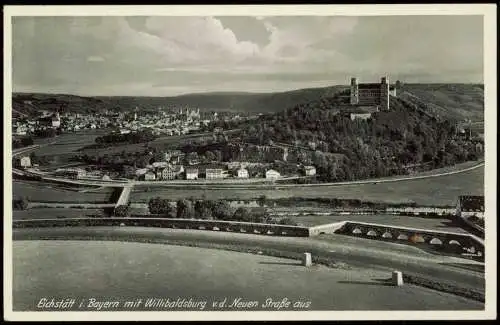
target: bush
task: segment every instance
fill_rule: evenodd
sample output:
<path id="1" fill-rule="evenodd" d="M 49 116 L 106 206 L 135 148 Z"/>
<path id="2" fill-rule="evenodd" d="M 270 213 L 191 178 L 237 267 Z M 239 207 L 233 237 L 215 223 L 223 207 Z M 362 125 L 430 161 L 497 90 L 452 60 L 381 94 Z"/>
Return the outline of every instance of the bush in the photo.
<path id="1" fill-rule="evenodd" d="M 152 214 L 156 214 L 163 215 L 167 217 L 171 216 L 173 212 L 173 209 L 169 203 L 169 201 L 165 199 L 161 199 L 160 197 L 156 197 L 149 200 L 148 204 L 149 212 Z"/>
<path id="2" fill-rule="evenodd" d="M 228 202 L 223 200 L 218 200 L 214 205 L 212 209 L 212 215 L 213 215 L 215 219 L 224 220 L 230 220 L 233 215 L 231 209 Z"/>
<path id="3" fill-rule="evenodd" d="M 178 200 L 177 203 L 177 218 L 189 219 L 194 217 L 195 216 L 195 212 L 191 201 L 183 199 L 184 200 Z"/>
<path id="4" fill-rule="evenodd" d="M 283 218 L 279 220 L 278 224 L 283 225 L 288 225 L 297 226 L 297 223 L 293 220 L 290 218 Z"/>
<path id="5" fill-rule="evenodd" d="M 114 211 L 114 216 L 117 217 L 123 218 L 130 217 L 130 210 L 128 205 L 119 205 L 121 206 L 117 206 Z"/>
<path id="6" fill-rule="evenodd" d="M 242 207 L 238 207 L 240 208 L 237 208 L 233 215 L 233 220 L 238 221 L 246 222 L 250 222 L 252 219 L 248 208 Z"/>
<path id="7" fill-rule="evenodd" d="M 28 207 L 29 202 L 28 201 L 26 198 L 23 198 L 19 199 L 14 199 L 13 202 L 13 209 L 16 210 L 26 210 Z"/>

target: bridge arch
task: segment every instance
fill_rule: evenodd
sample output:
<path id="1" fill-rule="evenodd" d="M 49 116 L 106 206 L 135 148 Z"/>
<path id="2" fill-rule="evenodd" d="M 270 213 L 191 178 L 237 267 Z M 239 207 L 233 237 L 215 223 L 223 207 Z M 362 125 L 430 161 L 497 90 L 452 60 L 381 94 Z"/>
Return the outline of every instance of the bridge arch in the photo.
<path id="1" fill-rule="evenodd" d="M 402 233 L 398 235 L 397 239 L 400 240 L 408 240 L 408 235 Z"/>
<path id="2" fill-rule="evenodd" d="M 412 235 L 409 239 L 412 243 L 424 243 L 425 241 L 424 237 L 420 235 L 416 234 Z"/>
<path id="3" fill-rule="evenodd" d="M 452 245 L 456 245 L 461 246 L 460 242 L 459 242 L 456 240 L 450 240 L 448 244 Z"/>
<path id="4" fill-rule="evenodd" d="M 352 232 L 354 234 L 362 234 L 362 232 L 359 228 L 355 228 Z"/>
<path id="5" fill-rule="evenodd" d="M 373 237 L 378 236 L 377 232 L 374 230 L 370 229 L 366 234 L 367 236 L 371 236 Z"/>
<path id="6" fill-rule="evenodd" d="M 432 245 L 441 245 L 444 243 L 438 238 L 432 238 L 429 243 Z"/>
<path id="7" fill-rule="evenodd" d="M 382 238 L 392 238 L 392 234 L 389 232 L 387 231 L 382 234 Z"/>

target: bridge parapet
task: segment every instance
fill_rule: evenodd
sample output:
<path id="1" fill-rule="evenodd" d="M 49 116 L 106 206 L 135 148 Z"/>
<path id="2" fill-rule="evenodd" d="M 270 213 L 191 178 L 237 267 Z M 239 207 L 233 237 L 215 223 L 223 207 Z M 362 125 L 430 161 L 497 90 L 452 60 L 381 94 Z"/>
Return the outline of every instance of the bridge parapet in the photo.
<path id="1" fill-rule="evenodd" d="M 276 236 L 309 237 L 309 229 L 306 227 L 283 225 L 228 221 L 201 220 L 193 219 L 152 218 L 136 217 L 128 218 L 76 218 L 54 219 L 13 220 L 13 228 L 42 227 L 61 227 L 84 226 L 126 226 L 149 227 L 169 228 L 203 230 L 233 232 Z"/>
<path id="2" fill-rule="evenodd" d="M 343 225 L 336 230 L 335 233 L 371 239 L 395 242 L 413 245 L 423 245 L 446 253 L 461 254 L 475 254 L 476 259 L 484 260 L 484 242 L 478 237 L 468 234 L 449 232 L 442 232 L 438 231 L 385 225 L 345 221 Z"/>

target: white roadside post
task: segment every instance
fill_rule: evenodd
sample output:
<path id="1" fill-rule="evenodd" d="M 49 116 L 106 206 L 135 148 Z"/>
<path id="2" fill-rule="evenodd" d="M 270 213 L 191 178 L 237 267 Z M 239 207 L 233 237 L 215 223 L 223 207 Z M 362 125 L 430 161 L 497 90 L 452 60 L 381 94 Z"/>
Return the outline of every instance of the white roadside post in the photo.
<path id="1" fill-rule="evenodd" d="M 395 286 L 402 286 L 403 284 L 403 277 L 402 272 L 398 271 L 393 271 L 392 276 L 392 284 Z"/>
<path id="2" fill-rule="evenodd" d="M 303 258 L 302 264 L 307 267 L 310 267 L 312 264 L 312 260 L 311 253 L 304 253 Z"/>

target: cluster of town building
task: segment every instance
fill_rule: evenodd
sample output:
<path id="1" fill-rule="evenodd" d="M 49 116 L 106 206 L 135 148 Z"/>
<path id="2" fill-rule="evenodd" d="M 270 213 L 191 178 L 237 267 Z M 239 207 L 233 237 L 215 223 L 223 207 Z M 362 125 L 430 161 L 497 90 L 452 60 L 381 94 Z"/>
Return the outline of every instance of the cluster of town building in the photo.
<path id="1" fill-rule="evenodd" d="M 155 180 L 160 181 L 180 179 L 190 180 L 205 179 L 210 180 L 231 179 L 247 179 L 251 177 L 246 163 L 233 163 L 209 164 L 189 165 L 185 166 L 176 164 L 171 164 L 167 162 L 157 162 L 136 171 L 136 176 L 139 180 L 150 181 Z M 268 180 L 276 180 L 282 177 L 280 173 L 273 169 L 268 169 L 262 174 L 255 175 L 256 178 L 264 178 Z M 316 169 L 312 166 L 302 166 L 303 175 L 312 176 L 316 175 Z"/>
<path id="2" fill-rule="evenodd" d="M 52 111 L 41 110 L 38 117 L 31 119 L 26 118 L 13 120 L 13 125 L 12 134 L 21 136 L 33 134 L 38 130 L 55 129 L 59 129 L 64 132 L 74 132 L 89 129 L 112 128 L 118 133 L 124 134 L 145 129 L 150 129 L 156 135 L 177 135 L 186 134 L 200 129 L 202 125 L 208 125 L 211 121 L 216 121 L 220 118 L 217 113 L 207 113 L 202 115 L 199 109 L 182 108 L 166 111 L 160 108 L 155 112 L 141 112 L 140 108 L 132 112 L 115 112 L 107 110 L 99 113 L 88 114 L 65 112 L 61 113 Z M 223 120 L 237 120 L 241 118 L 237 113 L 230 116 L 224 116 Z"/>

